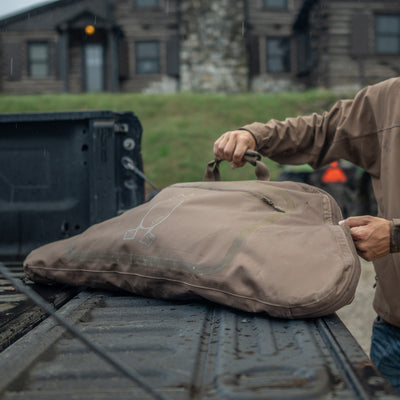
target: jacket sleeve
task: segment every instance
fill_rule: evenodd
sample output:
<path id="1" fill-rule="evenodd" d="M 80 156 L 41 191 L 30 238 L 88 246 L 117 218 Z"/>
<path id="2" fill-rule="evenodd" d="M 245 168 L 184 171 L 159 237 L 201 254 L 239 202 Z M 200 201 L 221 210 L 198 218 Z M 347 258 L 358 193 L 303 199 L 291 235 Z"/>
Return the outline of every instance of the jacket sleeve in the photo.
<path id="1" fill-rule="evenodd" d="M 308 163 L 315 168 L 322 166 L 339 159 L 346 159 L 363 168 L 374 176 L 379 177 L 379 161 L 380 157 L 378 131 L 378 116 L 388 96 L 388 82 L 367 87 L 359 92 L 353 100 L 340 100 L 328 112 L 293 118 L 288 118 L 283 121 L 271 120 L 265 124 L 256 122 L 241 128 L 252 133 L 257 142 L 256 149 L 264 155 L 282 164 L 299 164 Z M 394 89 L 389 91 L 395 93 Z"/>

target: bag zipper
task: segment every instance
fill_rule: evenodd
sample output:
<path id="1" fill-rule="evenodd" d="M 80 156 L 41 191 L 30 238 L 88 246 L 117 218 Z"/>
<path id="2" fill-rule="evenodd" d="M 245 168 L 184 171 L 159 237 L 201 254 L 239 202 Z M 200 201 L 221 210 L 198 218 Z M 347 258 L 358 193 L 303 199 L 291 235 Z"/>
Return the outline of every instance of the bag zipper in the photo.
<path id="1" fill-rule="evenodd" d="M 271 207 L 276 211 L 278 212 L 285 213 L 286 211 L 274 203 L 272 199 L 264 194 L 260 193 L 260 192 L 242 189 L 225 189 L 220 187 L 216 188 L 208 187 L 203 187 L 195 185 L 184 185 L 176 184 L 171 187 L 186 188 L 194 188 L 198 189 L 209 190 L 229 192 L 240 192 L 244 193 L 249 194 L 254 197 Z"/>

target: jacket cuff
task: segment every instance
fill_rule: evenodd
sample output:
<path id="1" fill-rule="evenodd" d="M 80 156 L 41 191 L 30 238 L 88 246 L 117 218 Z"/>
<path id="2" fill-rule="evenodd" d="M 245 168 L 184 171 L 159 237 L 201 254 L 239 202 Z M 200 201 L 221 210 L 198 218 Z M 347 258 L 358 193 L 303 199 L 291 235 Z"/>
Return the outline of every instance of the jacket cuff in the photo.
<path id="1" fill-rule="evenodd" d="M 254 133 L 250 130 L 243 127 L 238 129 L 239 130 L 241 130 L 246 131 L 251 134 L 255 142 L 255 150 L 258 150 L 258 142 L 256 137 Z"/>
<path id="2" fill-rule="evenodd" d="M 400 252 L 400 219 L 392 219 L 390 225 L 390 253 L 393 253 Z"/>
<path id="3" fill-rule="evenodd" d="M 259 122 L 255 122 L 241 127 L 239 130 L 243 130 L 247 131 L 252 134 L 256 142 L 256 150 L 258 151 L 264 148 L 269 141 L 271 134 L 268 129 L 267 129 L 265 124 Z"/>

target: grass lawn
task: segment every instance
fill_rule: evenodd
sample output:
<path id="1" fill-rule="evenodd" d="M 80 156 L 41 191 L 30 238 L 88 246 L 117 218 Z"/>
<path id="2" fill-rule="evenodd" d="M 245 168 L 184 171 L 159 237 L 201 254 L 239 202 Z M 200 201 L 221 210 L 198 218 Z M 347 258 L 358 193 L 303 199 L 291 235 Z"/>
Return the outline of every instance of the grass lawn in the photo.
<path id="1" fill-rule="evenodd" d="M 185 93 L 172 95 L 148 95 L 136 93 L 120 94 L 103 93 L 99 94 L 25 95 L 16 96 L 0 95 L 0 113 L 7 113 L 98 110 L 132 111 L 138 116 L 143 126 L 142 150 L 145 172 L 148 177 L 157 187 L 161 188 L 176 182 L 193 181 L 201 180 L 207 162 L 213 158 L 212 147 L 215 140 L 224 132 L 255 121 L 264 122 L 272 118 L 278 119 L 327 110 L 338 98 L 331 92 L 312 90 L 304 92 L 291 92 L 275 94 L 260 94 L 250 93 L 234 95 Z M 232 171 L 226 163 L 222 167 L 222 178 L 228 180 L 255 179 L 252 167 L 248 165 L 239 170 Z M 269 160 L 265 160 L 271 171 L 272 179 L 276 178 L 280 170 L 280 166 Z"/>

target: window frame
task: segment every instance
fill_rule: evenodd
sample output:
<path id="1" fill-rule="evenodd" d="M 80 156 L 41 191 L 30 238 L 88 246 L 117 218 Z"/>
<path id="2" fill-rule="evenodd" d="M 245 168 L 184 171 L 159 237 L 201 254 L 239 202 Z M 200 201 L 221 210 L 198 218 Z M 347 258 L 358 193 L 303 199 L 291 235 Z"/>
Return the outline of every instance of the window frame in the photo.
<path id="1" fill-rule="evenodd" d="M 270 36 L 266 38 L 265 47 L 265 65 L 266 73 L 271 74 L 289 74 L 292 72 L 291 57 L 291 40 L 289 36 Z M 278 54 L 271 57 L 271 54 L 269 50 L 269 44 L 273 41 L 277 41 L 280 40 L 285 40 L 287 48 L 285 53 L 282 55 Z M 271 63 L 271 59 L 280 57 L 279 59 L 285 67 L 283 70 L 274 70 L 270 68 Z M 287 60 L 283 59 L 287 56 Z"/>
<path id="2" fill-rule="evenodd" d="M 133 0 L 133 4 L 134 8 L 141 10 L 159 10 L 160 8 L 160 0 L 155 0 L 153 1 L 157 4 L 155 5 L 143 5 L 145 4 L 140 5 L 139 2 L 143 0 Z"/>
<path id="3" fill-rule="evenodd" d="M 157 75 L 161 74 L 161 42 L 158 40 L 139 40 L 135 41 L 135 73 L 138 75 Z M 141 44 L 153 44 L 157 45 L 157 53 L 158 51 L 157 57 L 153 57 L 142 58 L 138 56 L 139 48 Z M 154 61 L 154 59 L 157 65 L 156 72 L 141 72 L 141 68 L 139 67 L 138 66 L 141 61 Z"/>
<path id="4" fill-rule="evenodd" d="M 43 40 L 28 41 L 27 45 L 27 74 L 29 78 L 36 79 L 45 79 L 51 77 L 51 55 L 50 42 Z M 45 46 L 45 58 L 41 59 L 33 59 L 32 56 L 31 50 L 33 46 L 39 46 L 37 45 Z M 35 65 L 45 66 L 46 71 L 44 75 L 36 75 L 33 71 Z"/>
<path id="5" fill-rule="evenodd" d="M 396 13 L 377 13 L 374 17 L 374 26 L 375 54 L 379 56 L 400 56 L 400 14 Z M 378 31 L 378 21 L 379 17 L 393 17 L 397 18 L 398 22 L 398 32 L 395 33 Z M 379 39 L 395 38 L 397 42 L 397 48 L 394 52 L 388 51 L 383 51 L 378 48 L 379 44 L 378 45 Z"/>
<path id="6" fill-rule="evenodd" d="M 276 11 L 288 10 L 288 1 L 286 0 L 280 0 L 285 4 L 281 6 L 272 6 L 268 4 L 268 0 L 263 0 L 262 5 L 263 10 Z"/>

